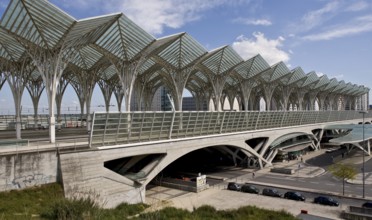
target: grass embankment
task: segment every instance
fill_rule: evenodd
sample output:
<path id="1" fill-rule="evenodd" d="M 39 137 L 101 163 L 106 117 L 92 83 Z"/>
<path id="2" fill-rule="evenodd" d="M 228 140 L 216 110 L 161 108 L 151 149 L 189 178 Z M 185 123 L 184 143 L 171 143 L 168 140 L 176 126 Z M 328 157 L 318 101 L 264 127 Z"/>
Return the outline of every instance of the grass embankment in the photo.
<path id="1" fill-rule="evenodd" d="M 75 200 L 71 201 L 64 198 L 62 187 L 58 184 L 51 184 L 42 186 L 18 191 L 0 192 L 0 219 L 69 219 L 103 220 L 120 219 L 128 219 L 131 215 L 131 219 L 175 219 L 200 220 L 211 219 L 215 220 L 240 219 L 262 219 L 289 220 L 296 219 L 294 216 L 284 211 L 280 212 L 262 209 L 256 207 L 248 206 L 233 210 L 226 210 L 228 211 L 218 210 L 209 206 L 203 206 L 198 208 L 191 212 L 190 211 L 168 207 L 159 211 L 140 214 L 148 206 L 143 204 L 132 205 L 124 204 L 120 205 L 114 209 L 104 209 L 100 208 L 93 202 L 88 199 L 82 200 Z"/>

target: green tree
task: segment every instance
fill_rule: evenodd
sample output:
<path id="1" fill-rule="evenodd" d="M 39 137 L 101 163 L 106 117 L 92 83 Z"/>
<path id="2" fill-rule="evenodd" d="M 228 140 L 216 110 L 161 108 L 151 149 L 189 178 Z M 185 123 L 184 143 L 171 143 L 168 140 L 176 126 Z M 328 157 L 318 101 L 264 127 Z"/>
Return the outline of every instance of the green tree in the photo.
<path id="1" fill-rule="evenodd" d="M 332 165 L 327 169 L 332 173 L 332 175 L 342 180 L 343 182 L 343 194 L 344 196 L 345 182 L 347 180 L 353 180 L 357 174 L 357 170 L 354 166 L 350 164 L 337 163 Z"/>

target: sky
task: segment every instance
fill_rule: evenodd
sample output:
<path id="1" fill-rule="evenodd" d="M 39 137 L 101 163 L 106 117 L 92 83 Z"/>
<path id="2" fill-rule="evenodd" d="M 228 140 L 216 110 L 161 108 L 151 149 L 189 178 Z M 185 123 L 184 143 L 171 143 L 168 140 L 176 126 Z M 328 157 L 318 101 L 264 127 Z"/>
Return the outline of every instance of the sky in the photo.
<path id="1" fill-rule="evenodd" d="M 157 0 L 51 0 L 52 3 L 75 18 L 80 19 L 119 12 L 123 13 L 144 29 L 157 38 L 183 32 L 187 32 L 209 51 L 225 45 L 230 45 L 246 60 L 260 53 L 270 65 L 282 61 L 291 69 L 300 66 L 306 73 L 314 71 L 319 75 L 327 74 L 328 78 L 333 78 L 372 88 L 372 72 L 371 68 L 372 54 L 372 0 L 309 0 L 305 1 L 291 0 Z M 15 108 L 10 106 L 13 100 L 7 84 L 0 92 L 0 115 L 10 111 Z M 63 106 L 71 111 L 78 106 L 78 99 L 70 87 L 63 101 Z M 103 98 L 97 86 L 94 92 L 95 97 L 92 102 L 93 110 L 99 110 L 98 106 L 104 104 Z M 32 112 L 32 103 L 26 90 L 22 102 L 23 112 L 27 109 Z M 0 0 L 0 15 L 2 15 L 10 0 Z M 40 105 L 47 108 L 46 94 L 43 94 Z M 116 102 L 113 97 L 110 102 L 115 106 Z"/>

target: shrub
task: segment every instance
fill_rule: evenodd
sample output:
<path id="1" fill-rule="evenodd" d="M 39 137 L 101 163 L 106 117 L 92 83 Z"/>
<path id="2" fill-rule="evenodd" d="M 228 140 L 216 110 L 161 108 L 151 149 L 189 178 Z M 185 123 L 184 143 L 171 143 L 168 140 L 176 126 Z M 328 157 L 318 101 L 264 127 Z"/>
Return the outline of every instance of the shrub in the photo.
<path id="1" fill-rule="evenodd" d="M 73 200 L 63 199 L 59 200 L 53 203 L 48 207 L 46 211 L 41 214 L 42 218 L 53 219 L 67 220 L 82 219 L 93 219 L 94 217 L 98 217 L 100 209 L 97 205 L 92 199 L 88 198 L 83 199 L 71 199 Z"/>

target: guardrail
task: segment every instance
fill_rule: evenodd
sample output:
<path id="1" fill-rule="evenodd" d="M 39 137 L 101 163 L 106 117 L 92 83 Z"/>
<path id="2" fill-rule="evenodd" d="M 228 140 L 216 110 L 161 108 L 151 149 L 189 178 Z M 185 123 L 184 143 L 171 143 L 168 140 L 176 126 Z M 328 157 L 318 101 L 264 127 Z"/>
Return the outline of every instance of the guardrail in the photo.
<path id="1" fill-rule="evenodd" d="M 21 118 L 21 128 L 24 129 L 45 129 L 49 127 L 49 115 L 42 114 L 37 116 L 37 121 L 35 124 L 35 116 L 33 115 L 22 115 Z M 75 127 L 80 127 L 85 126 L 86 122 L 85 116 L 84 114 L 82 119 L 80 114 L 62 114 L 61 113 L 60 120 L 57 125 L 62 127 L 60 128 Z M 14 130 L 16 127 L 16 119 L 14 115 L 0 115 L 0 130 Z"/>
<path id="2" fill-rule="evenodd" d="M 141 112 L 95 113 L 93 116 L 93 123 L 89 143 L 91 147 L 95 147 L 122 144 L 127 144 L 163 140 L 230 133 L 284 127 L 340 121 L 357 119 L 361 119 L 364 116 L 357 111 L 303 111 L 273 112 L 242 111 L 240 112 L 208 112 Z M 365 118 L 372 118 L 372 113 L 365 114 Z"/>

